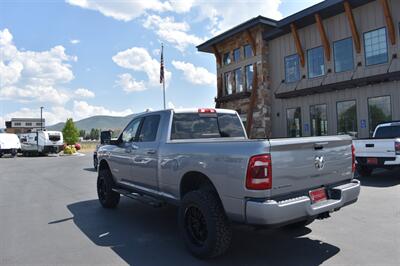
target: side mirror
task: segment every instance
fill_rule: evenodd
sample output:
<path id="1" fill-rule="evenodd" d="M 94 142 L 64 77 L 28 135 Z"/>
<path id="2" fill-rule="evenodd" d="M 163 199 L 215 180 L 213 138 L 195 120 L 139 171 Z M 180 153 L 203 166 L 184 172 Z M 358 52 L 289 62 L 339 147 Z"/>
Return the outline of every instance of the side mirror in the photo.
<path id="1" fill-rule="evenodd" d="M 100 135 L 100 143 L 104 145 L 110 144 L 111 140 L 111 131 L 102 131 Z"/>

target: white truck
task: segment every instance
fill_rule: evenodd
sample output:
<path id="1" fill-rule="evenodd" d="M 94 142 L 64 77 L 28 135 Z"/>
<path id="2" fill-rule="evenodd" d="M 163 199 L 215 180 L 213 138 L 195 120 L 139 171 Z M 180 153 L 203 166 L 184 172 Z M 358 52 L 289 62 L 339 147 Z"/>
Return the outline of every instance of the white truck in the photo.
<path id="1" fill-rule="evenodd" d="M 392 169 L 400 166 L 400 121 L 392 122 L 380 124 L 376 127 L 372 139 L 366 139 L 354 140 L 353 143 L 355 147 L 357 170 L 361 176 L 368 176 L 372 174 L 373 170 L 377 168 Z"/>
<path id="2" fill-rule="evenodd" d="M 5 154 L 11 154 L 12 157 L 14 157 L 18 154 L 17 153 L 21 148 L 20 140 L 16 134 L 6 133 L 0 133 L 0 157 L 1 157 Z"/>
<path id="3" fill-rule="evenodd" d="M 63 136 L 62 132 L 58 131 L 39 131 L 35 132 L 28 133 L 20 134 L 21 145 L 21 149 L 24 156 L 35 155 L 40 154 L 44 155 L 52 153 L 59 153 L 63 148 L 64 143 L 63 142 Z"/>

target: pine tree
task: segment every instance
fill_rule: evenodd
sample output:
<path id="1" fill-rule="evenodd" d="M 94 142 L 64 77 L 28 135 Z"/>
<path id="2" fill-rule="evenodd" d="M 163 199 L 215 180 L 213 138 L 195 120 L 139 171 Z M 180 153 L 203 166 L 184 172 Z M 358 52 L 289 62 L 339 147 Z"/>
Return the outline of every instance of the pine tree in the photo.
<path id="1" fill-rule="evenodd" d="M 75 125 L 72 118 L 68 118 L 70 119 L 67 119 L 66 123 L 62 131 L 64 139 L 65 142 L 69 145 L 73 145 L 77 143 L 79 139 L 79 131 L 77 127 Z"/>

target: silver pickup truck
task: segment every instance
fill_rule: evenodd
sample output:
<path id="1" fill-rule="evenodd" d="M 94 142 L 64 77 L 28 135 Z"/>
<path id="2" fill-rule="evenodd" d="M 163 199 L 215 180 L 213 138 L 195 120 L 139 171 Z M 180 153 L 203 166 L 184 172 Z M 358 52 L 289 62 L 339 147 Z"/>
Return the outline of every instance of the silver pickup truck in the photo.
<path id="1" fill-rule="evenodd" d="M 179 205 L 179 225 L 187 247 L 192 254 L 201 258 L 209 258 L 223 254 L 231 243 L 231 231 L 230 226 L 231 222 L 260 226 L 305 226 L 317 218 L 328 218 L 330 213 L 356 201 L 360 192 L 360 181 L 353 179 L 355 167 L 354 152 L 350 136 L 313 137 L 290 139 L 248 139 L 239 116 L 235 111 L 220 109 L 191 109 L 187 110 L 168 110 L 144 113 L 134 118 L 127 126 L 117 140 L 103 140 L 110 144 L 100 147 L 97 153 L 99 163 L 97 188 L 100 204 L 107 209 L 117 207 L 121 195 L 157 206 L 167 203 Z"/>

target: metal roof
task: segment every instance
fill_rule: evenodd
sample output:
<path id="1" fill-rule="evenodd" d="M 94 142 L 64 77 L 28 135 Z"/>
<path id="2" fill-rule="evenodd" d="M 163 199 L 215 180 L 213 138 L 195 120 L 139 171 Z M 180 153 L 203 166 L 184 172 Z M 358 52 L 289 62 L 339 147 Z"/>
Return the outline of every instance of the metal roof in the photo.
<path id="1" fill-rule="evenodd" d="M 260 16 L 258 16 L 238 25 L 238 26 L 235 27 L 216 36 L 205 42 L 204 43 L 197 46 L 198 51 L 212 53 L 212 46 L 215 44 L 219 43 L 236 34 L 245 30 L 253 27 L 260 24 L 274 28 L 276 27 L 277 23 L 277 21 L 266 17 Z"/>

